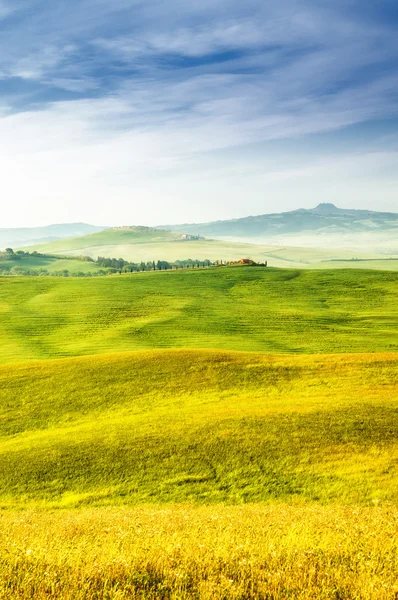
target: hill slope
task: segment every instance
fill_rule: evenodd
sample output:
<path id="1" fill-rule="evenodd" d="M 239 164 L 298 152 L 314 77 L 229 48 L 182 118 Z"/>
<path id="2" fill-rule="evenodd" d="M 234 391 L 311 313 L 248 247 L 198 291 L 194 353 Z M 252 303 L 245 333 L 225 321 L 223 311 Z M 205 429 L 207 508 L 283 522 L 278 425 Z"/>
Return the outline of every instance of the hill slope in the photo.
<path id="1" fill-rule="evenodd" d="M 32 228 L 4 228 L 0 229 L 0 248 L 24 246 L 35 243 L 42 243 L 54 240 L 85 235 L 103 230 L 105 228 L 82 223 L 72 223 L 68 224 L 61 224 Z"/>
<path id="2" fill-rule="evenodd" d="M 24 274 L 47 274 L 51 275 L 65 273 L 66 271 L 70 274 L 83 273 L 81 274 L 104 272 L 99 265 L 91 261 L 70 257 L 65 257 L 53 255 L 37 255 L 25 253 L 25 255 L 4 253 L 0 252 L 0 274 L 6 275 L 9 274 L 13 275 Z"/>
<path id="3" fill-rule="evenodd" d="M 312 238 L 312 244 L 321 246 L 329 244 L 338 237 L 344 246 L 366 245 L 374 250 L 381 246 L 386 250 L 391 247 L 398 254 L 398 213 L 386 213 L 363 210 L 340 209 L 332 204 L 321 204 L 313 209 L 301 209 L 283 213 L 267 214 L 236 219 L 206 223 L 193 224 L 171 225 L 167 227 L 173 230 L 225 239 L 240 239 L 256 241 L 258 243 L 267 243 L 276 239 L 300 245 Z"/>
<path id="4" fill-rule="evenodd" d="M 51 358 L 153 348 L 217 348 L 271 352 L 320 353 L 388 351 L 398 350 L 398 307 L 396 301 L 398 274 L 393 272 L 348 270 L 316 271 L 283 270 L 258 268 L 216 268 L 207 270 L 143 273 L 90 279 L 38 278 L 0 278 L 0 362 L 40 358 Z"/>
<path id="5" fill-rule="evenodd" d="M 69 255 L 79 255 L 83 254 L 95 258 L 101 256 L 109 258 L 121 258 L 136 262 L 158 260 L 166 260 L 170 261 L 187 259 L 232 260 L 248 256 L 259 261 L 265 261 L 267 248 L 253 244 L 226 242 L 204 239 L 197 240 L 183 239 L 182 234 L 177 232 L 172 232 L 146 227 L 122 227 L 105 230 L 91 235 L 50 243 L 33 245 L 28 249 L 42 252 Z"/>
<path id="6" fill-rule="evenodd" d="M 109 229 L 90 235 L 43 244 L 36 244 L 26 249 L 30 251 L 74 256 L 79 255 L 86 255 L 95 259 L 99 256 L 110 258 L 121 258 L 135 262 L 159 260 L 173 261 L 177 260 L 194 259 L 215 261 L 220 260 L 226 261 L 249 257 L 258 262 L 268 261 L 270 265 L 277 267 L 308 267 L 319 264 L 324 268 L 337 268 L 337 265 L 329 262 L 336 259 L 345 260 L 354 258 L 369 259 L 375 258 L 375 253 L 363 252 L 348 252 L 334 248 L 328 249 L 310 249 L 303 247 L 267 246 L 251 243 L 209 239 L 183 239 L 182 233 L 143 227 L 124 227 Z M 398 265 L 390 261 L 383 263 L 368 263 L 367 268 L 397 269 Z M 357 263 L 357 268 L 361 267 L 362 263 Z"/>
<path id="7" fill-rule="evenodd" d="M 370 503 L 374 498 L 397 501 L 398 416 L 394 382 L 398 374 L 398 354 L 301 357 L 280 357 L 232 352 L 169 350 L 41 362 L 0 367 L 0 504 L 8 506 L 42 502 L 46 505 L 74 506 L 87 503 L 190 502 L 221 502 L 234 503 L 295 498 L 306 500 Z"/>
<path id="8" fill-rule="evenodd" d="M 159 349 L 0 365 L 0 509 L 0 523 L 0 598 L 71 599 L 95 598 L 271 598 L 359 598 L 388 600 L 395 595 L 398 518 L 397 508 L 398 414 L 396 387 L 398 363 L 397 344 L 398 317 L 396 300 L 397 276 L 394 272 L 282 270 L 251 268 L 220 269 L 151 273 L 82 280 L 47 278 L 0 278 L 0 362 L 146 348 Z M 273 351 L 274 355 L 198 348 L 194 346 Z M 315 354 L 354 351 L 371 354 Z"/>

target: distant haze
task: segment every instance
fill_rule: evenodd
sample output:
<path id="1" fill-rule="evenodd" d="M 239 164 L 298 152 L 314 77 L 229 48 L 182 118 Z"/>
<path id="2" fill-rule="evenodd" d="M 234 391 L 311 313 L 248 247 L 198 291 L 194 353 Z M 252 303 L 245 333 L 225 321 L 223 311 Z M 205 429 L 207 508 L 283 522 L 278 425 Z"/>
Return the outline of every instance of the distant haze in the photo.
<path id="1" fill-rule="evenodd" d="M 59 224 L 34 228 L 16 228 L 0 229 L 0 249 L 8 247 L 21 247 L 31 245 L 35 243 L 43 243 L 52 242 L 61 239 L 81 236 L 100 231 L 105 228 L 82 223 L 70 223 L 68 224 Z"/>
<path id="2" fill-rule="evenodd" d="M 82 223 L 58 225 L 29 229 L 0 229 L 0 248 L 7 246 L 15 247 L 28 246 L 35 250 L 57 254 L 87 254 L 95 257 L 101 252 L 112 257 L 116 255 L 131 259 L 138 256 L 138 249 L 143 249 L 144 242 L 152 245 L 156 241 L 159 256 L 165 253 L 167 244 L 171 245 L 168 251 L 172 249 L 173 259 L 181 258 L 179 246 L 174 243 L 181 239 L 181 234 L 199 235 L 204 238 L 264 245 L 285 244 L 289 246 L 302 246 L 319 248 L 344 249 L 361 249 L 371 254 L 398 256 L 398 213 L 388 213 L 373 211 L 339 208 L 331 203 L 322 203 L 311 209 L 301 209 L 287 212 L 249 216 L 238 219 L 200 223 L 159 225 L 157 229 L 142 227 L 121 227 L 114 229 L 94 226 Z M 182 252 L 198 250 L 193 241 Z M 208 252 L 205 245 L 198 242 L 203 251 Z M 65 244 L 68 238 L 74 238 Z M 176 232 L 171 235 L 166 231 Z M 243 247 L 238 253 L 243 252 Z"/>
<path id="3" fill-rule="evenodd" d="M 264 244 L 282 243 L 290 245 L 319 247 L 366 248 L 375 252 L 398 254 L 398 213 L 390 213 L 362 210 L 339 208 L 331 203 L 322 203 L 312 209 L 301 209 L 287 212 L 244 217 L 239 219 L 214 221 L 206 223 L 162 225 L 159 227 L 191 234 L 227 240 L 241 241 Z"/>

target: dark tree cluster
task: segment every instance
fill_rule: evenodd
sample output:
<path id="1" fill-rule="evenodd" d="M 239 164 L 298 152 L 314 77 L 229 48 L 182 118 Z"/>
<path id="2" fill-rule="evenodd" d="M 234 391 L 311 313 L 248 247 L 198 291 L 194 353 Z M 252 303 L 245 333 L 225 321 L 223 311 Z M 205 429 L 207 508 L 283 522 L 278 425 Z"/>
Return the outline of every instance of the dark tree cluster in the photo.
<path id="1" fill-rule="evenodd" d="M 157 260 L 157 261 L 139 262 L 141 263 L 132 262 L 121 259 L 98 257 L 96 263 L 102 267 L 109 269 L 113 273 L 131 272 L 158 271 L 172 270 L 188 268 L 203 268 L 213 266 L 214 263 L 208 259 L 204 260 L 193 259 L 179 260 L 173 262 Z"/>
<path id="2" fill-rule="evenodd" d="M 204 260 L 194 259 L 179 260 L 172 262 L 162 260 L 142 262 L 133 262 L 122 259 L 99 257 L 95 260 L 87 256 L 62 256 L 47 254 L 43 254 L 36 251 L 28 252 L 21 250 L 15 251 L 11 248 L 7 248 L 2 252 L 0 252 L 0 275 L 39 276 L 78 277 L 87 277 L 100 276 L 119 273 L 130 273 L 148 271 L 161 271 L 182 269 L 203 268 L 211 266 L 216 266 L 219 262 L 214 263 L 208 259 Z M 73 272 L 66 269 L 54 271 L 50 271 L 43 266 L 31 266 L 29 259 L 39 259 L 74 260 L 96 264 L 96 269 L 91 272 L 78 270 Z M 21 259 L 28 259 L 21 263 Z"/>

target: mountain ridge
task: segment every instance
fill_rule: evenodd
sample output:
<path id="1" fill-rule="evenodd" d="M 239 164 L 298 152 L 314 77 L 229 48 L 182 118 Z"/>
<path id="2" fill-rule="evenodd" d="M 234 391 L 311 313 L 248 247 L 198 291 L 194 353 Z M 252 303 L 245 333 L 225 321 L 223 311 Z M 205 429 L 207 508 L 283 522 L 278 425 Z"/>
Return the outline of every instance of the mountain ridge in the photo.
<path id="1" fill-rule="evenodd" d="M 199 226 L 217 223 L 234 222 L 249 219 L 257 219 L 263 217 L 271 217 L 285 215 L 291 215 L 299 213 L 318 213 L 331 214 L 335 213 L 340 214 L 373 214 L 391 216 L 398 221 L 398 213 L 382 211 L 372 211 L 368 209 L 358 209 L 340 208 L 331 203 L 319 203 L 316 207 L 308 209 L 304 208 L 300 208 L 282 212 L 263 213 L 258 215 L 248 215 L 244 217 L 237 217 L 229 219 L 218 219 L 214 221 L 205 221 L 196 223 L 188 222 L 178 224 L 156 225 L 156 229 L 169 229 L 170 227 Z M 326 212 L 326 208 L 330 208 L 330 213 Z"/>
<path id="2" fill-rule="evenodd" d="M 381 212 L 362 209 L 352 209 L 340 208 L 331 203 L 321 203 L 311 209 L 302 208 L 280 213 L 271 213 L 224 220 L 220 220 L 201 223 L 189 223 L 157 226 L 162 229 L 166 228 L 176 231 L 223 238 L 261 239 L 261 236 L 270 238 L 288 234 L 298 235 L 309 234 L 313 235 L 326 234 L 357 234 L 383 232 L 396 229 L 398 234 L 398 213 Z"/>

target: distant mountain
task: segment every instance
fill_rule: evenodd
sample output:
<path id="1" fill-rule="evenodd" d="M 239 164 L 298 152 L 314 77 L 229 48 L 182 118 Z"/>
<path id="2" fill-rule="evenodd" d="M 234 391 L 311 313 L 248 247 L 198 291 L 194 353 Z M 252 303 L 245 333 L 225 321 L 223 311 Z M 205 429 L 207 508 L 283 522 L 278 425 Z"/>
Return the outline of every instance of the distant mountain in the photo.
<path id="1" fill-rule="evenodd" d="M 378 212 L 366 210 L 341 209 L 330 203 L 323 203 L 312 209 L 300 209 L 289 212 L 259 215 L 229 220 L 195 224 L 188 224 L 161 226 L 170 230 L 209 237 L 228 238 L 262 241 L 268 241 L 273 238 L 279 238 L 283 236 L 310 235 L 331 235 L 362 234 L 380 232 L 395 231 L 398 235 L 398 214 Z"/>
<path id="2" fill-rule="evenodd" d="M 59 240 L 62 239 L 76 237 L 94 233 L 104 230 L 106 228 L 83 223 L 71 223 L 67 224 L 58 224 L 34 228 L 0 228 L 0 250 L 9 247 L 19 247 Z"/>

